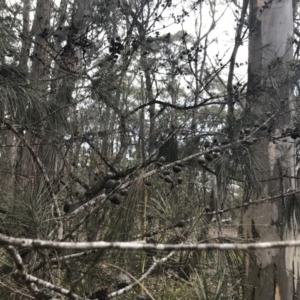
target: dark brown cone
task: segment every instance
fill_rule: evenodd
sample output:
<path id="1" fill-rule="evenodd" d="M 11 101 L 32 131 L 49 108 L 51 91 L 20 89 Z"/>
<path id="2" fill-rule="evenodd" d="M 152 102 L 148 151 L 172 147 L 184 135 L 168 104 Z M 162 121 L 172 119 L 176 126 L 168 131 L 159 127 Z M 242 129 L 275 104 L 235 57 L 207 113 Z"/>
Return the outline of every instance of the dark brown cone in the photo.
<path id="1" fill-rule="evenodd" d="M 101 288 L 91 294 L 88 298 L 93 299 L 103 300 L 107 300 L 109 299 L 108 296 L 109 295 L 108 288 L 106 287 L 102 287 L 104 288 Z"/>
<path id="2" fill-rule="evenodd" d="M 178 173 L 182 171 L 182 168 L 180 166 L 176 165 L 174 166 L 173 167 L 173 171 L 176 173 Z"/>
<path id="3" fill-rule="evenodd" d="M 121 203 L 120 196 L 117 194 L 113 194 L 110 199 L 111 203 L 119 205 Z"/>

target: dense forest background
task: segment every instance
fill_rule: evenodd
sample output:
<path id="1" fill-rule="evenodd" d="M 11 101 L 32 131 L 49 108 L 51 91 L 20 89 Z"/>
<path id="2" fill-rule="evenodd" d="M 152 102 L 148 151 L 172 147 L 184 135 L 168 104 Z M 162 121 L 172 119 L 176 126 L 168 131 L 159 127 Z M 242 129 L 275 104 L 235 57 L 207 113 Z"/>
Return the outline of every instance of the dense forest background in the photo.
<path id="1" fill-rule="evenodd" d="M 299 241 L 298 227 L 300 216 L 298 181 L 300 123 L 299 114 L 299 15 L 296 1 L 212 0 L 195 1 L 159 0 L 30 0 L 16 1 L 0 0 L 0 240 L 1 252 L 0 275 L 0 299 L 161 299 L 298 299 L 300 295 L 298 247 L 254 250 L 195 250 L 198 245 L 228 244 L 237 245 L 256 242 Z M 171 251 L 171 245 L 183 247 L 181 251 Z M 170 251 L 160 251 L 165 244 Z M 95 242 L 106 241 L 109 246 Z"/>

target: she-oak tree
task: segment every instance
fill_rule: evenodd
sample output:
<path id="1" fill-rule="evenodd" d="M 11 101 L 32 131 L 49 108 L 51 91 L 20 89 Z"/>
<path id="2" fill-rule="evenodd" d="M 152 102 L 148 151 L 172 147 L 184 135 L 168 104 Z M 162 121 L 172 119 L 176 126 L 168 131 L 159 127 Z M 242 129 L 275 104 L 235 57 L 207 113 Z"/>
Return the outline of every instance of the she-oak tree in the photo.
<path id="1" fill-rule="evenodd" d="M 103 1 L 62 1 L 24 0 L 11 4 L 1 1 L 0 33 L 1 145 L 0 241 L 3 260 L 0 268 L 1 294 L 3 299 L 62 299 L 109 299 L 120 295 L 126 299 L 224 299 L 296 299 L 300 296 L 299 285 L 298 247 L 286 247 L 285 242 L 273 248 L 267 244 L 241 245 L 237 242 L 297 241 L 300 208 L 298 204 L 297 155 L 300 124 L 298 117 L 298 43 L 294 36 L 298 34 L 297 5 L 292 0 L 254 1 L 187 1 L 183 3 L 169 0 Z M 212 37 L 226 15 L 227 5 L 235 19 L 235 37 L 228 50 L 212 51 L 218 41 Z M 246 63 L 239 61 L 238 51 L 249 43 L 248 80 L 243 79 L 236 70 Z M 191 15 L 195 16 L 195 29 L 187 31 L 184 23 Z M 226 252 L 196 251 L 200 249 L 222 249 L 223 242 Z M 162 252 L 163 244 L 169 249 L 185 249 L 179 252 Z M 241 225 L 239 237 L 231 233 L 237 224 Z M 240 249 L 254 249 L 248 253 L 233 251 Z M 171 30 L 180 23 L 180 31 Z M 207 241 L 220 244 L 215 247 Z"/>

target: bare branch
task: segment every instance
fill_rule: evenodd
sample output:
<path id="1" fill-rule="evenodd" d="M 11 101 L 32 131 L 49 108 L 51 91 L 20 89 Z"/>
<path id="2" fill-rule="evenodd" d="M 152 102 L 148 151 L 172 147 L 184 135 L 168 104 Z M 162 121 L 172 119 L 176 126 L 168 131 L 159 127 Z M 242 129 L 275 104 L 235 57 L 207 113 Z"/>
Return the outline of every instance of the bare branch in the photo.
<path id="1" fill-rule="evenodd" d="M 89 300 L 86 298 L 84 298 L 77 295 L 66 289 L 50 283 L 48 282 L 31 275 L 27 275 L 26 278 L 27 281 L 38 284 L 46 288 L 54 291 L 58 293 L 66 296 L 71 299 L 82 300 Z"/>
<path id="2" fill-rule="evenodd" d="M 14 247 L 9 245 L 6 249 L 7 253 L 12 257 L 15 263 L 17 270 L 17 272 L 20 277 L 28 286 L 33 295 L 37 295 L 39 291 L 36 286 L 36 284 L 38 284 L 46 288 L 54 291 L 63 295 L 67 296 L 72 299 L 79 299 L 77 300 L 85 299 L 75 294 L 68 290 L 52 284 L 48 282 L 28 274 L 21 257 Z"/>
<path id="3" fill-rule="evenodd" d="M 112 293 L 108 295 L 109 298 L 113 298 L 113 297 L 121 295 L 130 290 L 137 285 L 141 284 L 154 270 L 158 265 L 163 263 L 168 260 L 171 256 L 173 256 L 175 252 L 173 251 L 166 256 L 160 259 L 155 261 L 147 271 L 137 280 L 132 284 L 124 288 Z"/>
<path id="4" fill-rule="evenodd" d="M 14 261 L 15 265 L 17 269 L 16 273 L 20 276 L 21 279 L 25 282 L 32 294 L 36 294 L 38 291 L 36 285 L 27 281 L 26 282 L 27 276 L 28 276 L 27 271 L 24 265 L 21 257 L 14 247 L 13 246 L 10 246 L 6 247 L 6 252 L 11 256 Z"/>
<path id="5" fill-rule="evenodd" d="M 300 247 L 300 240 L 292 241 L 267 242 L 257 243 L 238 243 L 234 244 L 228 243 L 218 244 L 214 243 L 200 244 L 195 243 L 185 244 L 156 244 L 133 242 L 106 242 L 102 241 L 94 242 L 80 242 L 76 243 L 68 242 L 64 242 L 48 241 L 36 239 L 26 239 L 9 237 L 0 233 L 0 244 L 4 246 L 12 245 L 18 247 L 24 247 L 32 249 L 57 249 L 78 250 L 101 249 L 137 250 L 159 250 L 163 251 L 184 250 L 192 250 L 196 251 L 205 250 L 239 250 L 246 251 L 244 250 L 265 249 L 275 248 Z"/>

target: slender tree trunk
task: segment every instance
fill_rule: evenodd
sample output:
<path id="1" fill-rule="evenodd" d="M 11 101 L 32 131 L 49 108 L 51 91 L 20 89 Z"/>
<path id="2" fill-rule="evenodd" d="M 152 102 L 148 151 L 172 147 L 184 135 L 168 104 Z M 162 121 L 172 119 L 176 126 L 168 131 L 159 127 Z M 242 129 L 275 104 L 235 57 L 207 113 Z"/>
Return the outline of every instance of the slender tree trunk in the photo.
<path id="1" fill-rule="evenodd" d="M 40 94 L 44 95 L 47 91 L 49 75 L 48 39 L 51 11 L 51 1 L 42 1 L 38 0 L 36 4 L 36 11 L 30 36 L 34 36 L 33 58 L 31 72 L 32 83 Z M 16 177 L 16 193 L 19 193 L 19 189 L 23 190 L 26 188 L 29 194 L 39 190 L 39 184 L 42 180 L 42 176 L 36 176 L 39 171 L 31 155 L 26 147 L 22 142 L 18 142 L 20 146 L 17 150 L 17 154 L 14 162 Z M 24 70 L 27 70 L 27 50 L 31 45 L 31 41 L 29 38 L 29 18 L 30 1 L 24 1 L 23 6 L 23 37 L 21 54 L 20 65 Z M 43 130 L 43 126 L 39 127 L 31 128 L 25 133 L 25 138 L 32 144 L 37 144 L 39 140 L 36 136 L 42 134 Z M 41 114 L 36 107 L 30 107 L 30 115 L 28 118 L 32 117 L 32 124 L 38 118 L 40 118 Z M 39 151 L 40 147 L 36 145 L 35 149 L 37 154 L 42 159 L 40 155 L 46 154 Z M 32 133 L 31 129 L 37 133 L 37 135 Z M 50 158 L 46 155 L 47 159 Z"/>
<path id="2" fill-rule="evenodd" d="M 151 153 L 153 151 L 155 142 L 155 105 L 150 105 L 149 108 L 150 125 L 149 126 L 149 153 Z M 145 76 L 146 88 L 146 93 L 148 102 L 153 102 L 154 100 L 153 90 L 152 86 L 152 82 L 151 78 L 150 71 L 149 69 L 145 69 L 144 72 Z"/>
<path id="3" fill-rule="evenodd" d="M 23 0 L 23 19 L 22 40 L 22 46 L 20 56 L 20 60 L 19 64 L 21 68 L 27 71 L 28 69 L 28 62 L 30 47 L 31 44 L 29 36 L 30 30 L 30 12 L 31 0 Z"/>
<path id="4" fill-rule="evenodd" d="M 36 25 L 35 32 L 34 47 L 33 52 L 32 71 L 34 78 L 35 85 L 41 92 L 46 92 L 48 84 L 49 74 L 49 58 L 48 53 L 49 41 L 48 41 L 50 30 L 51 4 L 52 4 L 50 0 L 37 1 L 37 5 L 34 23 L 35 27 Z"/>
<path id="5" fill-rule="evenodd" d="M 105 158 L 107 159 L 111 159 L 111 155 L 110 157 L 111 152 L 110 145 L 111 145 L 112 135 L 110 130 L 113 130 L 114 123 L 112 121 L 112 115 L 114 115 L 113 110 L 108 106 L 107 105 L 104 109 L 103 116 L 104 121 L 102 125 L 101 123 L 101 130 L 102 130 L 106 133 L 102 140 L 102 144 L 101 151 Z"/>
<path id="6" fill-rule="evenodd" d="M 139 147 L 138 152 L 141 152 L 141 157 L 144 162 L 146 160 L 146 156 L 145 137 L 145 109 L 143 108 L 140 113 L 140 128 L 139 139 L 138 144 L 139 142 Z M 143 105 L 145 102 L 144 80 L 144 76 L 142 74 L 141 79 L 141 104 Z M 140 154 L 139 155 L 140 157 Z"/>
<path id="7" fill-rule="evenodd" d="M 293 5 L 292 0 L 274 0 L 266 5 L 263 1 L 251 0 L 250 7 L 249 70 L 249 82 L 248 99 L 249 107 L 247 113 L 252 122 L 257 121 L 261 124 L 270 118 L 269 124 L 272 130 L 271 136 L 280 136 L 284 128 L 291 127 L 293 119 L 292 113 L 293 105 L 289 81 L 289 63 L 292 59 L 293 23 Z M 299 278 L 299 250 L 294 248 L 255 251 L 253 257 L 247 256 L 246 261 L 246 284 L 244 290 L 244 299 L 258 300 L 273 299 L 280 300 L 298 299 L 300 295 Z M 253 154 L 252 167 L 252 173 L 247 177 L 250 184 L 247 200 L 284 193 L 289 189 L 295 187 L 294 177 L 295 159 L 295 152 L 294 141 L 289 137 L 286 142 L 261 137 L 251 150 Z M 254 239 L 261 242 L 299 239 L 300 237 L 296 229 L 298 225 L 295 216 L 299 214 L 299 207 L 296 202 L 283 196 L 279 201 L 248 207 L 243 216 L 243 233 L 245 238 Z M 272 115 L 277 117 L 272 120 Z"/>

